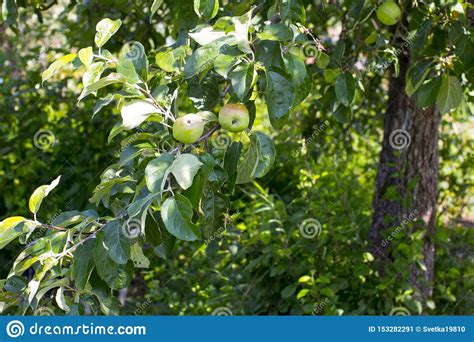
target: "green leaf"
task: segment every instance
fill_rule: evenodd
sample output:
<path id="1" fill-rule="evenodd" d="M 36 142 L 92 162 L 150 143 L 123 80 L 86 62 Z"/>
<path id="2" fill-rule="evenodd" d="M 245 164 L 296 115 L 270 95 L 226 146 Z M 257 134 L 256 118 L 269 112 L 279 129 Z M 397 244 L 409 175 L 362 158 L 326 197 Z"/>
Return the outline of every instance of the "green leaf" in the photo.
<path id="1" fill-rule="evenodd" d="M 345 106 L 349 106 L 352 102 L 354 98 L 355 94 L 355 82 L 353 77 L 351 73 L 347 72 L 343 74 L 340 74 L 337 78 L 335 88 L 336 96 L 339 101 Z"/>
<path id="2" fill-rule="evenodd" d="M 91 64 L 93 60 L 93 51 L 92 47 L 86 47 L 88 48 L 83 48 L 78 52 L 78 56 L 82 63 L 87 67 L 89 67 Z"/>
<path id="3" fill-rule="evenodd" d="M 255 132 L 250 137 L 250 146 L 244 154 L 242 160 L 240 160 L 237 170 L 237 175 L 236 184 L 241 184 L 251 182 L 255 178 L 260 178 L 267 174 L 273 165 L 276 153 L 272 140 L 262 132 Z"/>
<path id="4" fill-rule="evenodd" d="M 235 36 L 237 40 L 237 45 L 239 49 L 243 52 L 248 54 L 253 53 L 248 40 L 249 30 L 253 9 L 243 15 L 239 17 L 233 17 L 232 20 L 234 27 Z"/>
<path id="5" fill-rule="evenodd" d="M 279 127 L 287 117 L 292 106 L 294 98 L 294 85 L 288 76 L 281 70 L 274 68 L 266 71 L 266 79 L 265 98 L 270 119 L 272 126 Z"/>
<path id="6" fill-rule="evenodd" d="M 132 61 L 129 59 L 125 57 L 120 57 L 117 63 L 117 73 L 118 73 L 124 76 L 127 82 L 131 84 L 134 84 L 140 81 L 140 78 L 138 74 Z"/>
<path id="7" fill-rule="evenodd" d="M 74 255 L 72 269 L 72 277 L 75 282 L 75 287 L 80 290 L 85 290 L 89 280 L 91 274 L 94 267 L 93 253 L 90 252 L 94 250 L 95 241 L 89 240 L 81 244 L 77 247 L 73 253 Z"/>
<path id="8" fill-rule="evenodd" d="M 173 162 L 174 158 L 173 154 L 164 154 L 150 161 L 147 165 L 145 169 L 145 179 L 148 190 L 153 193 L 156 192 L 161 192 L 164 188 L 168 174 L 169 174 L 170 170 L 169 170 Z"/>
<path id="9" fill-rule="evenodd" d="M 447 113 L 456 108 L 461 103 L 463 95 L 463 90 L 461 85 L 457 77 L 446 74 L 442 76 L 442 81 L 439 89 L 438 96 L 436 103 L 439 110 L 441 114 Z"/>
<path id="10" fill-rule="evenodd" d="M 100 79 L 101 75 L 105 68 L 104 67 L 104 63 L 100 62 L 96 62 L 96 63 L 91 64 L 88 69 L 83 75 L 82 80 L 84 88 L 85 87 L 93 83 L 98 81 Z"/>
<path id="11" fill-rule="evenodd" d="M 60 309 L 66 312 L 68 312 L 71 310 L 69 306 L 67 304 L 64 294 L 64 287 L 59 287 L 56 293 L 55 299 L 57 304 Z"/>
<path id="12" fill-rule="evenodd" d="M 117 66 L 117 71 L 121 72 L 118 70 L 119 66 L 124 67 L 129 73 L 133 77 L 131 69 L 142 81 L 146 82 L 147 78 L 148 70 L 148 61 L 145 50 L 144 46 L 139 42 L 132 42 L 124 45 L 121 50 L 120 55 L 119 62 Z"/>
<path id="13" fill-rule="evenodd" d="M 158 109 L 151 100 L 134 100 L 124 105 L 121 110 L 121 114 L 123 122 L 123 127 L 127 129 L 132 129 L 137 127 L 144 121 L 153 114 L 159 113 Z"/>
<path id="14" fill-rule="evenodd" d="M 39 209 L 44 198 L 48 196 L 48 195 L 59 183 L 61 176 L 59 176 L 48 185 L 44 185 L 39 187 L 34 191 L 29 200 L 29 208 L 32 213 L 35 214 L 37 213 Z"/>
<path id="15" fill-rule="evenodd" d="M 253 175 L 254 178 L 260 178 L 267 174 L 270 170 L 275 160 L 276 151 L 272 141 L 268 136 L 261 132 L 254 132 L 251 138 L 255 139 L 257 143 L 258 155 L 258 161 L 257 166 Z"/>
<path id="16" fill-rule="evenodd" d="M 51 223 L 52 225 L 62 227 L 67 227 L 79 223 L 84 220 L 88 218 L 94 218 L 92 219 L 98 218 L 98 213 L 94 210 L 80 211 L 75 210 L 63 212 L 54 218 L 54 219 Z"/>
<path id="17" fill-rule="evenodd" d="M 224 227 L 224 214 L 229 205 L 229 201 L 223 194 L 216 193 L 211 190 L 206 195 L 203 200 L 201 205 L 201 209 L 203 214 L 202 229 L 204 238 L 208 238 L 214 234 L 218 229 Z"/>
<path id="18" fill-rule="evenodd" d="M 59 58 L 49 66 L 47 70 L 45 70 L 42 74 L 42 83 L 43 83 L 50 78 L 61 68 L 74 60 L 77 56 L 77 54 L 68 54 Z"/>
<path id="19" fill-rule="evenodd" d="M 187 153 L 179 156 L 175 160 L 170 168 L 170 172 L 171 172 L 182 189 L 188 189 L 192 184 L 194 177 L 200 168 L 203 164 L 197 157 L 191 154 Z"/>
<path id="20" fill-rule="evenodd" d="M 95 44 L 100 48 L 117 32 L 120 27 L 122 23 L 120 19 L 114 20 L 116 21 L 106 18 L 97 23 L 96 27 Z"/>
<path id="21" fill-rule="evenodd" d="M 415 98 L 416 102 L 419 107 L 428 107 L 434 104 L 436 101 L 442 81 L 442 76 L 437 76 L 439 77 L 432 78 L 423 83 L 418 89 L 415 93 Z"/>
<path id="22" fill-rule="evenodd" d="M 158 10 L 164 2 L 164 0 L 154 0 L 150 9 L 150 23 L 153 16 Z"/>
<path id="23" fill-rule="evenodd" d="M 123 226 L 120 222 L 115 220 L 108 223 L 106 225 L 103 229 L 104 233 L 103 245 L 108 251 L 109 255 L 112 260 L 118 264 L 126 264 L 130 257 L 130 239 L 124 234 L 124 230 Z"/>
<path id="24" fill-rule="evenodd" d="M 105 233 L 101 231 L 96 235 L 96 241 L 93 253 L 95 268 L 100 278 L 106 282 L 111 289 L 119 289 L 127 287 L 131 280 L 133 275 L 133 262 L 131 261 L 124 265 L 116 263 L 109 255 L 109 251 L 104 242 L 104 237 Z"/>
<path id="25" fill-rule="evenodd" d="M 297 0 L 281 0 L 280 5 L 280 14 L 283 21 L 289 19 L 290 21 L 297 22 L 301 24 L 305 24 L 306 20 L 306 14 L 304 6 Z"/>
<path id="26" fill-rule="evenodd" d="M 297 54 L 290 52 L 282 53 L 282 58 L 284 62 L 286 72 L 291 75 L 293 79 L 297 85 L 302 84 L 305 80 L 307 76 L 307 73 L 304 58 Z"/>
<path id="27" fill-rule="evenodd" d="M 242 146 L 243 146 L 241 142 L 233 142 L 227 149 L 224 158 L 224 168 L 229 176 L 228 181 L 229 187 L 231 192 L 233 192 L 235 185 L 237 174 L 237 168 L 240 157 Z"/>
<path id="28" fill-rule="evenodd" d="M 145 268 L 145 269 L 149 268 L 150 264 L 150 260 L 144 255 L 142 247 L 137 243 L 132 246 L 131 253 L 131 260 L 133 261 L 135 268 Z"/>
<path id="29" fill-rule="evenodd" d="M 194 10 L 197 15 L 205 19 L 211 19 L 215 17 L 219 9 L 219 1 L 217 0 L 194 0 Z"/>
<path id="30" fill-rule="evenodd" d="M 199 74 L 206 69 L 213 65 L 213 61 L 219 54 L 219 50 L 220 46 L 216 43 L 212 43 L 212 44 L 201 47 L 194 51 L 192 55 L 187 61 L 184 67 L 185 78 L 188 79 L 194 76 Z"/>
<path id="31" fill-rule="evenodd" d="M 289 27 L 282 23 L 273 24 L 264 26 L 263 32 L 257 34 L 257 37 L 262 40 L 279 41 L 290 41 L 293 37 L 293 33 Z"/>
<path id="32" fill-rule="evenodd" d="M 254 68 L 253 64 L 247 63 L 241 63 L 234 68 L 231 72 L 229 76 L 230 77 L 233 89 L 239 99 L 242 101 L 254 85 L 257 77 L 257 73 Z"/>
<path id="33" fill-rule="evenodd" d="M 177 48 L 172 50 L 170 50 L 156 53 L 155 60 L 156 64 L 162 69 L 167 72 L 175 72 L 179 71 L 180 66 L 182 62 L 186 56 L 186 46 L 181 46 Z"/>
<path id="34" fill-rule="evenodd" d="M 163 204 L 161 208 L 161 216 L 167 230 L 171 234 L 180 240 L 193 241 L 200 238 L 200 233 L 198 227 L 192 223 L 193 210 L 191 204 L 187 198 L 179 194 L 175 196 L 168 198 Z"/>
<path id="35" fill-rule="evenodd" d="M 221 30 L 216 30 L 212 27 L 210 26 L 206 26 L 195 30 L 197 31 L 187 34 L 200 45 L 206 45 L 217 40 L 226 36 L 226 32 Z"/>
<path id="36" fill-rule="evenodd" d="M 126 83 L 126 79 L 123 75 L 116 73 L 112 73 L 107 76 L 95 82 L 84 87 L 78 99 L 78 101 L 80 101 L 87 96 L 92 93 L 102 88 L 112 84 L 122 83 Z"/>
<path id="37" fill-rule="evenodd" d="M 430 66 L 432 65 L 432 60 L 423 60 L 418 62 L 414 65 L 407 71 L 406 78 L 406 83 L 405 90 L 408 96 L 412 96 L 413 93 L 422 85 L 428 74 L 430 70 Z"/>
<path id="38" fill-rule="evenodd" d="M 0 222 L 0 249 L 2 249 L 12 241 L 23 233 L 26 232 L 24 222 L 25 224 L 25 218 L 18 216 L 13 216 L 15 217 L 10 217 Z"/>

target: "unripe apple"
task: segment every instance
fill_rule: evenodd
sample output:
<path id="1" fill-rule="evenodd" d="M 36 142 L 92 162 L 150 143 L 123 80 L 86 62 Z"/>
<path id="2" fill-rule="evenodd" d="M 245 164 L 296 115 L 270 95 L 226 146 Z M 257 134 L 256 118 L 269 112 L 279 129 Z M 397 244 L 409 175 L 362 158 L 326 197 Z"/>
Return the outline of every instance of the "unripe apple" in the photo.
<path id="1" fill-rule="evenodd" d="M 222 108 L 219 113 L 219 122 L 222 127 L 227 130 L 234 133 L 243 131 L 248 127 L 249 123 L 249 113 L 247 109 L 243 104 L 235 103 L 226 103 Z"/>
<path id="2" fill-rule="evenodd" d="M 199 115 L 193 114 L 187 114 L 176 119 L 173 125 L 173 137 L 178 141 L 185 144 L 191 144 L 195 142 L 200 138 L 203 133 L 205 123 Z"/>
<path id="3" fill-rule="evenodd" d="M 382 3 L 377 10 L 376 13 L 377 18 L 384 24 L 387 25 L 392 25 L 396 24 L 399 20 L 401 16 L 401 11 L 399 7 L 394 1 L 389 0 Z"/>

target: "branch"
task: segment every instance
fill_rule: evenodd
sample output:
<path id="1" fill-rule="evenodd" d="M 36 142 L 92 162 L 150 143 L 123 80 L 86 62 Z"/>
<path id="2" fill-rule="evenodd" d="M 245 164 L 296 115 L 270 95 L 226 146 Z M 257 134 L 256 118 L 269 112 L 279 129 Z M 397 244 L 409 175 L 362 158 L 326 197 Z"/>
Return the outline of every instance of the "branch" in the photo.
<path id="1" fill-rule="evenodd" d="M 203 140 L 207 140 L 212 134 L 221 128 L 222 127 L 218 124 L 215 126 L 205 134 L 198 139 L 194 144 L 186 149 L 185 152 L 189 152 L 193 147 L 197 147 L 195 146 L 203 141 Z"/>

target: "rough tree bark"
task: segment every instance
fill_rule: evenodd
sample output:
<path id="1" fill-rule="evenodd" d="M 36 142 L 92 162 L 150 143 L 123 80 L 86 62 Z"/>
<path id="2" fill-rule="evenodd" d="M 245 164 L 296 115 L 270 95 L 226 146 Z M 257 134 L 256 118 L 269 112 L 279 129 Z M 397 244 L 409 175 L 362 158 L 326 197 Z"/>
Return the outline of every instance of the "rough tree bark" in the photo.
<path id="1" fill-rule="evenodd" d="M 410 63 L 408 50 L 399 57 L 400 71 L 397 78 L 392 71 L 389 83 L 389 96 L 387 108 L 383 121 L 384 130 L 382 147 L 376 180 L 375 191 L 373 220 L 369 235 L 371 250 L 375 257 L 388 267 L 390 263 L 391 240 L 383 238 L 392 233 L 408 235 L 417 230 L 422 230 L 425 234 L 423 242 L 424 270 L 418 265 L 410 265 L 410 281 L 415 287 L 420 296 L 426 297 L 432 294 L 432 283 L 434 268 L 434 245 L 432 239 L 435 233 L 436 208 L 438 189 L 438 130 L 440 122 L 440 113 L 433 107 L 423 110 L 417 107 L 413 100 L 408 97 L 405 92 L 405 76 Z M 384 272 L 383 265 L 380 272 Z"/>

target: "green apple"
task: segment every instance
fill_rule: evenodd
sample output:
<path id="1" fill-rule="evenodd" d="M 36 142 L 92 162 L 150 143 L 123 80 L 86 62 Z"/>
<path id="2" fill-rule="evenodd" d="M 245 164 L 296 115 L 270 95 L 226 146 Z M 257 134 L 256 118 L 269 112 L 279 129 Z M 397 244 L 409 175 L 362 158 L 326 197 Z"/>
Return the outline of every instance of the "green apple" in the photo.
<path id="1" fill-rule="evenodd" d="M 203 121 L 202 117 L 196 114 L 187 114 L 176 119 L 173 125 L 173 137 L 178 141 L 185 144 L 191 144 L 197 141 L 201 136 L 203 134 L 205 122 Z"/>
<path id="2" fill-rule="evenodd" d="M 218 119 L 221 126 L 225 129 L 229 131 L 234 133 L 243 131 L 248 127 L 249 123 L 249 113 L 247 109 L 243 104 L 235 103 L 226 103 L 222 108 L 219 113 Z"/>
<path id="3" fill-rule="evenodd" d="M 376 13 L 377 18 L 384 24 L 387 25 L 392 25 L 396 24 L 399 20 L 401 16 L 401 11 L 399 6 L 393 1 L 389 0 L 382 3 L 377 10 Z"/>

